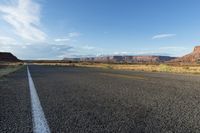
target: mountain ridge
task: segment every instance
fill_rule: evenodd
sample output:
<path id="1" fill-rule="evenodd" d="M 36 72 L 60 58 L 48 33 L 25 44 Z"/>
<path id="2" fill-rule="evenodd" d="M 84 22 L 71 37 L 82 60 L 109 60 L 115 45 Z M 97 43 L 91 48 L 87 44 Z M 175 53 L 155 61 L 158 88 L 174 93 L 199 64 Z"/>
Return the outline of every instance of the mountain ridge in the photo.
<path id="1" fill-rule="evenodd" d="M 18 58 L 11 53 L 9 52 L 0 52 L 0 61 L 3 62 L 16 62 L 20 61 Z"/>
<path id="2" fill-rule="evenodd" d="M 159 63 L 172 60 L 172 59 L 176 59 L 176 57 L 164 56 L 149 55 L 147 56 L 135 56 L 119 55 L 116 55 L 112 56 L 105 56 L 93 57 L 77 58 L 65 58 L 62 60 L 71 61 L 84 61 L 103 62 L 107 63 L 105 62 L 120 63 Z"/>

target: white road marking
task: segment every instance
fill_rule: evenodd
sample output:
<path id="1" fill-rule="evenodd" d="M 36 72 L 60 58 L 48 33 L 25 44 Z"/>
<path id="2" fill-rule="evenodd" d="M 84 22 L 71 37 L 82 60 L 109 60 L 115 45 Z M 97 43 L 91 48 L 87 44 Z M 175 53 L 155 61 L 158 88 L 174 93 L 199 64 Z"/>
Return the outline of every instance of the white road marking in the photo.
<path id="1" fill-rule="evenodd" d="M 36 89 L 34 85 L 34 83 L 31 77 L 31 76 L 28 66 L 27 67 L 27 71 L 29 84 L 31 99 L 32 112 L 33 126 L 33 132 L 36 133 L 50 133 L 50 129 L 49 127 L 46 119 L 42 108 L 41 105 Z"/>

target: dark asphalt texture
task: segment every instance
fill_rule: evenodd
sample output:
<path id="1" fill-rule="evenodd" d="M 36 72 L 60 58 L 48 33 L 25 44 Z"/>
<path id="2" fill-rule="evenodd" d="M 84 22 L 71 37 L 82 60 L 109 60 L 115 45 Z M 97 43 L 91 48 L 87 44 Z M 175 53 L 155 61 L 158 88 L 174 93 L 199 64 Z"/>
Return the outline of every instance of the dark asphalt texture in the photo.
<path id="1" fill-rule="evenodd" d="M 23 67 L 23 68 L 7 76 L 0 78 L 0 133 L 31 133 L 32 131 L 32 117 L 31 112 L 30 93 L 28 87 L 27 76 L 26 67 Z"/>
<path id="2" fill-rule="evenodd" d="M 52 133 L 66 133 L 71 132 L 75 133 L 84 132 L 84 133 L 91 132 L 91 133 L 100 132 L 104 133 L 109 132 L 115 132 L 152 133 L 191 133 L 200 132 L 200 76 L 194 75 L 190 75 L 155 73 L 123 71 L 89 68 L 64 67 L 52 66 L 29 66 L 30 72 L 34 81 L 42 107 Z M 1 120 L 0 127 L 0 132 L 13 131 L 20 132 L 32 132 L 32 126 L 31 109 L 30 98 L 26 69 L 22 69 L 1 79 L 0 84 L 0 116 Z"/>

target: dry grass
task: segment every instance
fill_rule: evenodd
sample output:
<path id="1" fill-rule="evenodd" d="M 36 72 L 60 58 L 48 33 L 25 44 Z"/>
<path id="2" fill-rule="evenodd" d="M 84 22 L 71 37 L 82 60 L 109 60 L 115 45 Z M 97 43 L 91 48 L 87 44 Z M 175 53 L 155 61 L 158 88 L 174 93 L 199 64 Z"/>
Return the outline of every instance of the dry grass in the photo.
<path id="1" fill-rule="evenodd" d="M 0 65 L 0 77 L 7 75 L 10 73 L 14 72 L 21 68 L 23 66 L 21 65 L 16 64 L 18 65 L 14 64 L 16 65 L 11 64 L 13 65 Z"/>
<path id="2" fill-rule="evenodd" d="M 181 65 L 176 65 L 158 64 L 116 64 L 98 63 L 84 62 L 81 62 L 77 63 L 33 63 L 31 64 L 42 65 L 47 65 L 64 66 L 81 67 L 85 67 L 102 68 L 107 69 L 124 70 L 142 71 L 153 72 L 162 72 L 179 73 L 183 73 L 196 74 L 200 74 L 200 65 L 198 66 L 197 64 L 196 66 L 192 65 L 188 66 L 190 65 L 185 66 Z"/>
<path id="3" fill-rule="evenodd" d="M 75 64 L 75 66 L 88 67 L 104 68 L 108 69 L 125 70 L 132 70 L 139 71 L 156 72 L 163 72 L 180 73 L 187 73 L 196 74 L 200 74 L 200 66 L 174 66 L 165 64 L 155 65 L 138 64 L 98 64 L 100 63 L 96 64 L 84 64 L 78 63 L 80 64 Z"/>

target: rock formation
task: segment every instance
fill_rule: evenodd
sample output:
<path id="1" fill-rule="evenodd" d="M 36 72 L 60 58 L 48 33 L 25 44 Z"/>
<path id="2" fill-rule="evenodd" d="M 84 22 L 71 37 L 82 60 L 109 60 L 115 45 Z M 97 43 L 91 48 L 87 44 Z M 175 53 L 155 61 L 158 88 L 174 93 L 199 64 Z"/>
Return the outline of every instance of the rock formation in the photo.
<path id="1" fill-rule="evenodd" d="M 193 52 L 182 57 L 178 59 L 174 60 L 174 62 L 178 62 L 184 64 L 199 64 L 200 62 L 200 46 L 196 46 L 193 51 Z"/>
<path id="2" fill-rule="evenodd" d="M 161 56 L 123 56 L 117 55 L 119 56 L 104 56 L 96 57 L 80 58 L 65 58 L 62 60 L 73 61 L 83 61 L 100 62 L 105 62 L 122 63 L 159 63 L 175 59 L 177 57 Z"/>
<path id="3" fill-rule="evenodd" d="M 18 59 L 16 59 L 18 58 L 11 53 L 7 52 L 0 52 L 0 62 L 16 62 L 20 60 Z"/>

